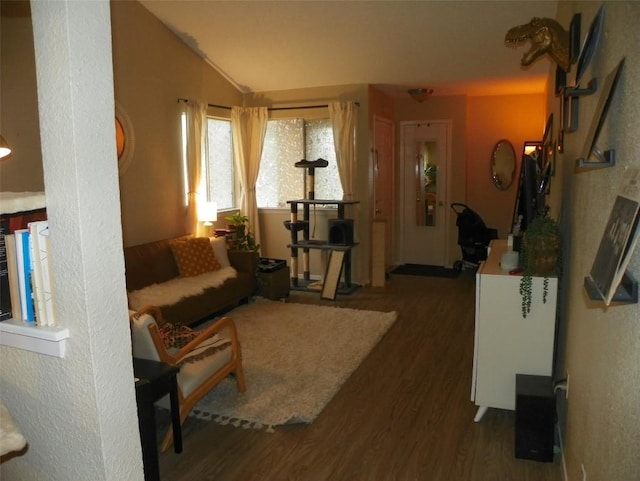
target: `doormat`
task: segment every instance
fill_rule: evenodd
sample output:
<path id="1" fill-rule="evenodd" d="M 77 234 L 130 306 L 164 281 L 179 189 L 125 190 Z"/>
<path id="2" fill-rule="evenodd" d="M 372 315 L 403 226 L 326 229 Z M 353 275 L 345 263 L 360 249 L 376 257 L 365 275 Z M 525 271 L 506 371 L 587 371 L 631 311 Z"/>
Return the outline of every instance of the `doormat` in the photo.
<path id="1" fill-rule="evenodd" d="M 460 273 L 459 269 L 446 268 L 442 266 L 438 266 L 414 264 L 402 264 L 390 271 L 390 274 L 411 275 L 417 276 L 449 278 L 457 278 Z"/>

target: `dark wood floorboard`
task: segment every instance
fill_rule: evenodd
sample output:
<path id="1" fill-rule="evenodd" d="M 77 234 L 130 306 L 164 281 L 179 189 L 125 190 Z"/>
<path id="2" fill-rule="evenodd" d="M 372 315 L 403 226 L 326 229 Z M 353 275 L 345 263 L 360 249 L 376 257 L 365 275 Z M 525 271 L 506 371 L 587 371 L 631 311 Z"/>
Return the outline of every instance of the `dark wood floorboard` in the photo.
<path id="1" fill-rule="evenodd" d="M 162 481 L 212 480 L 221 481 L 486 481 L 562 481 L 560 456 L 552 463 L 541 463 L 513 458 L 514 412 L 490 409 L 480 424 L 472 422 L 477 408 L 470 400 L 473 347 L 475 276 L 469 271 L 454 279 L 392 275 L 386 287 L 361 289 L 352 295 L 339 297 L 337 301 L 321 301 L 318 293 L 292 292 L 289 302 L 320 304 L 343 307 L 398 312 L 398 320 L 343 386 L 313 424 L 276 428 L 275 433 L 231 427 L 189 418 L 184 425 L 184 452 L 178 455 L 170 451 L 160 455 Z M 160 437 L 169 423 L 168 412 L 159 410 Z"/>

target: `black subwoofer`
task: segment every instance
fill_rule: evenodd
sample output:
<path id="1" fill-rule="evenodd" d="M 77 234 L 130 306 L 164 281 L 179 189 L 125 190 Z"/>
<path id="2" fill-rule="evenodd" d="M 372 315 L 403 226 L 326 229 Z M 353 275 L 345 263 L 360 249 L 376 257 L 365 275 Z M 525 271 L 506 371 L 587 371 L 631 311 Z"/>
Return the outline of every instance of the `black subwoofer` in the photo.
<path id="1" fill-rule="evenodd" d="M 353 219 L 329 219 L 329 244 L 348 245 L 352 245 L 354 242 L 354 223 Z"/>
<path id="2" fill-rule="evenodd" d="M 515 425 L 515 457 L 543 462 L 553 462 L 554 452 L 554 431 L 556 420 L 556 412 L 555 397 L 552 378 L 548 376 L 543 376 L 516 374 L 516 402 Z"/>

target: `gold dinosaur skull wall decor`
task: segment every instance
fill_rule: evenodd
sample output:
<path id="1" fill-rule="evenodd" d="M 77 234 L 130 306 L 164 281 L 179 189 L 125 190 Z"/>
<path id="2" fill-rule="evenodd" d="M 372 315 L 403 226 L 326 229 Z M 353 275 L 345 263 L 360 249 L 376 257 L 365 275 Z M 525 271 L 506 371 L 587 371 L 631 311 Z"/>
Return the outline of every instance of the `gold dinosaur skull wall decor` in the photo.
<path id="1" fill-rule="evenodd" d="M 524 68 L 529 66 L 540 57 L 548 53 L 561 69 L 568 73 L 570 66 L 569 39 L 569 32 L 562 27 L 557 21 L 549 18 L 542 18 L 534 17 L 529 23 L 511 28 L 507 33 L 505 37 L 505 45 L 512 47 L 517 47 L 528 40 L 531 44 L 531 48 L 522 56 L 521 64 Z"/>

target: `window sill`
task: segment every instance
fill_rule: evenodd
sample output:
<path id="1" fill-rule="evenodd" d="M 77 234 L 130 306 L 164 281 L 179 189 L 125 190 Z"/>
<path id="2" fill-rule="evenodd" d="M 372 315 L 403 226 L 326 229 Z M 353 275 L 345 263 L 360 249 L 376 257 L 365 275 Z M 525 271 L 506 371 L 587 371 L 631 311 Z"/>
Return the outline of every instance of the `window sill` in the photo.
<path id="1" fill-rule="evenodd" d="M 12 347 L 51 356 L 63 358 L 65 355 L 66 341 L 70 336 L 70 332 L 68 328 L 56 327 L 40 327 L 27 325 L 23 322 L 18 320 L 11 319 L 0 322 L 0 345 Z"/>

